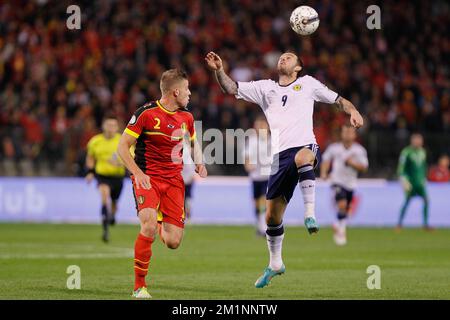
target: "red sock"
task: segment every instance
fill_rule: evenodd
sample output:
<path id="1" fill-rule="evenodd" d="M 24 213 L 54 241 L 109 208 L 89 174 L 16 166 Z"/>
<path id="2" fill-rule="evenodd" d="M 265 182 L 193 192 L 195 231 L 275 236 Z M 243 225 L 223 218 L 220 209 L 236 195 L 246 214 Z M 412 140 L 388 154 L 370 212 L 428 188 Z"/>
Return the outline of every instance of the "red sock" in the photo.
<path id="1" fill-rule="evenodd" d="M 135 243 L 134 267 L 135 273 L 135 284 L 134 291 L 141 287 L 146 287 L 145 278 L 147 274 L 151 256 L 152 256 L 152 252 L 151 247 L 154 240 L 153 238 L 147 237 L 139 233 Z"/>

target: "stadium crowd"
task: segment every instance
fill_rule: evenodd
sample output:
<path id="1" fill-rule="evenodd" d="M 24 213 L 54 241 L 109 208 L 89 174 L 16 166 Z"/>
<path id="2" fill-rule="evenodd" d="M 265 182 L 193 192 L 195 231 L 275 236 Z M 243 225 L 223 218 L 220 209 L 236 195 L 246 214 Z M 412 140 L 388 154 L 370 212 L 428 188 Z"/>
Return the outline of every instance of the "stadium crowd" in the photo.
<path id="1" fill-rule="evenodd" d="M 313 75 L 353 102 L 364 114 L 367 124 L 361 132 L 363 139 L 371 132 L 388 132 L 391 139 L 403 137 L 415 129 L 442 135 L 450 133 L 450 84 L 449 77 L 450 45 L 448 34 L 450 10 L 446 1 L 389 1 L 381 5 L 381 30 L 366 29 L 368 1 L 308 1 L 319 13 L 321 21 L 316 34 L 302 38 L 289 29 L 289 13 L 298 5 L 298 1 L 246 0 L 209 1 L 147 0 L 141 1 L 121 0 L 77 1 L 82 13 L 81 30 L 69 30 L 66 26 L 66 8 L 74 1 L 3 1 L 0 5 L 0 155 L 5 174 L 44 174 L 44 163 L 48 172 L 67 175 L 82 174 L 82 164 L 87 140 L 99 131 L 102 116 L 113 112 L 124 125 L 134 110 L 145 102 L 159 96 L 159 76 L 166 68 L 181 67 L 189 73 L 192 94 L 190 108 L 196 119 L 202 121 L 203 128 L 249 128 L 260 111 L 258 107 L 223 95 L 204 64 L 204 55 L 211 50 L 218 52 L 226 62 L 231 75 L 236 80 L 244 81 L 269 77 L 276 79 L 276 62 L 281 51 L 290 50 L 300 53 L 306 67 L 304 72 Z M 322 148 L 335 139 L 339 127 L 346 117 L 330 106 L 318 104 L 315 116 L 315 133 Z M 240 173 L 235 167 L 216 167 L 211 173 Z M 384 174 L 371 171 L 370 176 Z M 396 160 L 399 154 L 388 154 Z"/>

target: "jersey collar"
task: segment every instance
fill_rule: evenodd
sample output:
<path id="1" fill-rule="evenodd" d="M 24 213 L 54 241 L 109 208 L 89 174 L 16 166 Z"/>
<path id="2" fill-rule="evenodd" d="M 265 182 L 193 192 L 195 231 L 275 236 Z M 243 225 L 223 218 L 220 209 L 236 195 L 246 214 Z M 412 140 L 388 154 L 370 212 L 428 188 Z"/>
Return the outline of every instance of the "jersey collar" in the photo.
<path id="1" fill-rule="evenodd" d="M 172 115 L 178 112 L 176 111 L 170 111 L 163 107 L 159 100 L 157 100 L 156 103 L 160 109 L 167 113 Z"/>
<path id="2" fill-rule="evenodd" d="M 277 84 L 281 87 L 288 87 L 294 83 L 299 79 L 297 77 L 296 79 L 289 83 L 290 84 L 282 85 L 278 82 L 280 81 L 277 81 Z"/>

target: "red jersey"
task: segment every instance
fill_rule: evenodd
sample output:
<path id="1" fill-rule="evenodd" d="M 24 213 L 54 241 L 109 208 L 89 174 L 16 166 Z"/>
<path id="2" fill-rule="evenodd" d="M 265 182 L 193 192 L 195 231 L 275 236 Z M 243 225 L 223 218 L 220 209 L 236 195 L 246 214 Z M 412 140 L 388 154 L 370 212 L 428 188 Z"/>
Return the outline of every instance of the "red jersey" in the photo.
<path id="1" fill-rule="evenodd" d="M 183 139 L 188 138 L 191 140 L 195 139 L 195 135 L 194 120 L 192 114 L 186 111 L 179 110 L 172 112 L 165 109 L 158 100 L 155 102 L 151 102 L 141 107 L 135 112 L 127 126 L 125 133 L 137 138 L 134 160 L 140 169 L 146 174 L 165 178 L 169 178 L 181 175 L 181 171 L 183 167 L 182 157 L 183 147 Z"/>
<path id="2" fill-rule="evenodd" d="M 448 168 L 442 168 L 438 166 L 435 166 L 431 168 L 429 172 L 428 179 L 433 182 L 449 182 L 450 180 L 450 170 L 449 172 Z"/>

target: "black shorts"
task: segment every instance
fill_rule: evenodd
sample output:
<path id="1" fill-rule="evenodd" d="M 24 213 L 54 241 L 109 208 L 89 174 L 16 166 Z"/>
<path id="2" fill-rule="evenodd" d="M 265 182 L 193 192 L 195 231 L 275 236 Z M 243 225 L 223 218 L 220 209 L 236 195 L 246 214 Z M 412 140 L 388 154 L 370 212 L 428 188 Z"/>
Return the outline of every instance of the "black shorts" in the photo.
<path id="1" fill-rule="evenodd" d="M 191 183 L 189 184 L 185 184 L 185 199 L 187 198 L 191 198 L 192 196 L 192 188 L 193 184 Z"/>
<path id="2" fill-rule="evenodd" d="M 332 188 L 334 190 L 335 196 L 335 201 L 337 202 L 342 200 L 346 200 L 347 202 L 347 206 L 349 206 L 353 199 L 353 190 L 350 190 L 343 187 L 339 185 L 333 183 Z"/>
<path id="3" fill-rule="evenodd" d="M 253 193 L 253 198 L 256 199 L 266 195 L 267 188 L 268 184 L 268 180 L 263 180 L 265 181 L 252 181 Z"/>
<path id="4" fill-rule="evenodd" d="M 110 188 L 110 195 L 112 200 L 115 201 L 119 199 L 123 186 L 123 177 L 111 177 L 99 175 L 96 175 L 96 180 L 97 178 L 98 185 L 105 184 L 109 186 Z"/>
<path id="5" fill-rule="evenodd" d="M 310 149 L 315 155 L 314 169 L 320 163 L 321 157 L 319 146 L 316 144 L 311 144 L 304 146 L 291 148 L 283 151 L 275 155 L 272 163 L 271 174 L 269 178 L 266 199 L 274 199 L 282 195 L 288 203 L 289 202 L 298 183 L 299 179 L 298 169 L 295 163 L 295 156 L 299 150 L 306 148 Z"/>

